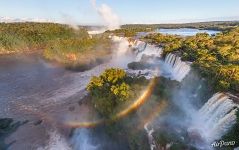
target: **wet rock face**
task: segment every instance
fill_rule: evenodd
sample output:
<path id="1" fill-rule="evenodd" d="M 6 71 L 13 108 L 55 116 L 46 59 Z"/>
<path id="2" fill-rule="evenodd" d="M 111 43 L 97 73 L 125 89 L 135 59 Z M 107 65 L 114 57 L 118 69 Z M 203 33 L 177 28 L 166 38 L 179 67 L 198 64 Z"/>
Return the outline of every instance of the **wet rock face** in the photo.
<path id="1" fill-rule="evenodd" d="M 10 142 L 12 143 L 6 144 L 5 142 L 5 138 L 15 131 L 16 131 L 17 128 L 21 125 L 27 123 L 27 121 L 20 123 L 22 122 L 16 122 L 15 124 L 12 118 L 3 118 L 1 119 L 0 120 L 0 149 L 3 150 L 7 149 L 10 145 L 14 143 L 14 141 Z"/>
<path id="2" fill-rule="evenodd" d="M 0 133 L 4 131 L 8 129 L 13 121 L 13 119 L 9 118 L 3 118 L 5 119 L 0 119 Z M 1 135 L 2 134 L 0 134 L 0 135 Z"/>

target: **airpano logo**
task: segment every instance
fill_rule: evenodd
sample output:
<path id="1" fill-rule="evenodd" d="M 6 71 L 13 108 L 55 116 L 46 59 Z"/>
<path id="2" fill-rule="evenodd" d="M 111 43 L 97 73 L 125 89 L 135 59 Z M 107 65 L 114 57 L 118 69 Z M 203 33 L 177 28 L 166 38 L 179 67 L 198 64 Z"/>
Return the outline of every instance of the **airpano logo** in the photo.
<path id="1" fill-rule="evenodd" d="M 234 141 L 226 141 L 220 140 L 222 141 L 216 141 L 211 144 L 212 147 L 221 147 L 219 148 L 224 147 L 233 146 L 237 143 Z"/>

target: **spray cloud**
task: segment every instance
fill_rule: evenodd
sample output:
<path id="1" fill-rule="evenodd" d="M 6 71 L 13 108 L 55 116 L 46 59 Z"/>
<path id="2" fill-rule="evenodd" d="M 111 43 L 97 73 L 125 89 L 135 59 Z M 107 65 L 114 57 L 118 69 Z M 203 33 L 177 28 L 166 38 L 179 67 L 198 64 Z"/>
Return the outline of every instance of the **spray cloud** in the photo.
<path id="1" fill-rule="evenodd" d="M 78 24 L 73 17 L 67 14 L 63 13 L 61 13 L 61 17 L 62 17 L 64 22 L 62 22 L 68 25 L 68 26 L 76 30 L 80 29 L 79 28 Z"/>
<path id="2" fill-rule="evenodd" d="M 103 20 L 105 24 L 106 25 L 108 30 L 112 30 L 116 29 L 120 27 L 120 20 L 118 16 L 113 12 L 112 8 L 105 4 L 102 4 L 99 6 L 96 5 L 96 0 L 90 0 L 91 3 L 94 8 Z"/>

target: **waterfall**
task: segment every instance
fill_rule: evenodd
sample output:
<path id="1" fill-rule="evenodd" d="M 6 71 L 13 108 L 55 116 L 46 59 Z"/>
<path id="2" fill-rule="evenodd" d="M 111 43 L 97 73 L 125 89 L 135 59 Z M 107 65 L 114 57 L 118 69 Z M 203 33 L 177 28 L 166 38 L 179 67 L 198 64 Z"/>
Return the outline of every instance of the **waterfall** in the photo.
<path id="1" fill-rule="evenodd" d="M 159 76 L 160 74 L 158 70 L 152 70 L 148 69 L 140 70 L 136 70 L 126 69 L 126 70 L 129 75 L 136 76 L 143 76 L 147 79 L 149 80 L 150 79 L 154 78 L 155 76 Z"/>
<path id="2" fill-rule="evenodd" d="M 180 57 L 174 54 L 170 53 L 166 56 L 165 61 L 165 62 L 170 68 L 171 66 L 171 74 L 172 74 L 171 78 L 178 81 L 182 81 L 184 77 L 188 74 L 191 68 L 189 62 L 183 62 Z"/>
<path id="3" fill-rule="evenodd" d="M 133 49 L 134 47 L 137 51 L 137 53 L 139 53 L 145 50 L 145 49 L 147 45 L 147 43 L 144 43 L 146 42 L 135 40 L 137 41 L 133 43 L 136 43 L 133 45 Z"/>
<path id="4" fill-rule="evenodd" d="M 142 48 L 144 49 L 139 50 L 136 57 L 136 61 L 140 61 L 143 55 L 157 57 L 161 57 L 162 51 L 162 49 L 153 45 L 148 44 L 146 43 L 144 47 Z"/>
<path id="5" fill-rule="evenodd" d="M 149 123 L 146 123 L 144 126 L 144 128 L 148 136 L 148 139 L 150 147 L 151 150 L 156 150 L 157 148 L 155 140 L 152 134 L 154 133 L 154 129 L 153 128 L 149 129 Z"/>
<path id="6" fill-rule="evenodd" d="M 228 94 L 222 93 L 216 93 L 210 98 L 198 112 L 195 119 L 193 121 L 193 127 L 190 129 L 197 129 L 199 134 L 201 134 L 202 138 L 206 140 L 208 142 L 212 142 L 215 140 L 219 140 L 222 136 L 226 134 L 229 129 L 236 123 L 237 118 L 236 114 L 239 107 L 238 104 L 234 103 L 234 102 Z"/>

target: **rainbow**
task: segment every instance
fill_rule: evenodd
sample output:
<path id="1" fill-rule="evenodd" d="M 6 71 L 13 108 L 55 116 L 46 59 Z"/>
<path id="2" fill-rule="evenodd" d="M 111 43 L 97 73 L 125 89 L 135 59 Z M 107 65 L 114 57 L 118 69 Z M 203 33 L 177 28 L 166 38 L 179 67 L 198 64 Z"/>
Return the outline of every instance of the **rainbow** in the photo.
<path id="1" fill-rule="evenodd" d="M 36 111 L 35 109 L 28 107 L 27 107 L 24 105 L 18 104 L 18 108 L 21 108 L 21 110 L 28 112 L 32 113 L 31 114 L 36 116 L 45 120 L 51 124 L 57 126 L 69 128 L 92 128 L 96 127 L 100 125 L 109 123 L 114 122 L 123 118 L 127 116 L 133 112 L 137 110 L 144 104 L 149 100 L 156 85 L 158 79 L 157 78 L 153 78 L 150 82 L 146 89 L 140 97 L 130 105 L 124 109 L 122 110 L 112 117 L 108 119 L 102 119 L 91 121 L 70 121 L 60 122 L 55 120 L 54 118 L 43 112 Z M 154 119 L 157 115 L 159 115 L 162 110 L 166 107 L 166 103 L 167 102 L 163 101 L 160 103 L 152 109 L 151 108 L 150 115 L 150 116 L 146 117 L 149 119 L 142 121 L 145 122 L 149 122 Z"/>
<path id="2" fill-rule="evenodd" d="M 65 125 L 72 128 L 90 128 L 107 123 L 110 123 L 118 120 L 121 119 L 135 111 L 142 106 L 145 102 L 149 100 L 151 95 L 152 95 L 153 90 L 155 87 L 158 79 L 157 78 L 153 78 L 150 82 L 146 89 L 140 97 L 134 102 L 126 108 L 116 114 L 116 115 L 109 119 L 101 119 L 97 121 L 87 122 L 69 121 L 65 122 Z M 151 116 L 150 119 L 151 120 L 157 116 L 162 110 L 163 109 L 158 109 L 154 111 Z M 166 107 L 166 102 L 164 101 L 162 101 L 157 108 L 162 108 Z"/>

